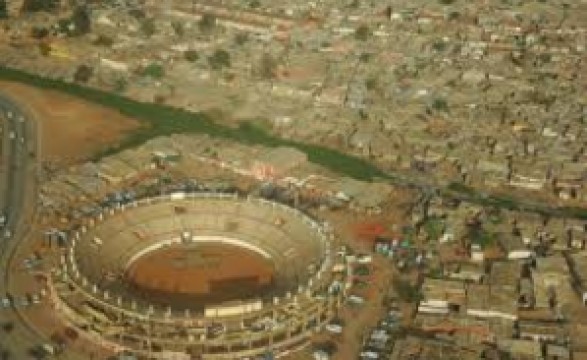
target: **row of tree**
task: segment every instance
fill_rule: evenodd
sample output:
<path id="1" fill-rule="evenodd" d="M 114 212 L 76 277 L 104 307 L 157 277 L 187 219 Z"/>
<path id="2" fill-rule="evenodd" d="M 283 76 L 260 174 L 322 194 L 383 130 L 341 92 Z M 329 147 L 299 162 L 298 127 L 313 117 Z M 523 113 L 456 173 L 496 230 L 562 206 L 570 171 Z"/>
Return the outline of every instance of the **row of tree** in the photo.
<path id="1" fill-rule="evenodd" d="M 23 12 L 35 12 L 46 11 L 50 12 L 54 11 L 58 8 L 60 4 L 60 0 L 24 0 L 21 10 Z M 4 1 L 6 0 L 1 0 Z"/>

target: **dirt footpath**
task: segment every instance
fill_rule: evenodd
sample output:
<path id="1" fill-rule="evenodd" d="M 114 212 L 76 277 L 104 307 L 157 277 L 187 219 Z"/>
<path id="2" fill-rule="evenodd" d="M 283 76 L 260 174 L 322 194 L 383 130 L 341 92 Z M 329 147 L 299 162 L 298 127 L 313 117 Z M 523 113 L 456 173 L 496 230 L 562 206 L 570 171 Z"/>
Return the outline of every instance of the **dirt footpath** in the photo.
<path id="1" fill-rule="evenodd" d="M 40 155 L 43 160 L 52 162 L 62 165 L 68 165 L 87 158 L 96 152 L 119 142 L 125 135 L 139 127 L 139 122 L 135 120 L 124 116 L 116 111 L 75 98 L 55 91 L 39 89 L 17 83 L 0 81 L 0 90 L 13 98 L 37 119 L 40 133 Z"/>

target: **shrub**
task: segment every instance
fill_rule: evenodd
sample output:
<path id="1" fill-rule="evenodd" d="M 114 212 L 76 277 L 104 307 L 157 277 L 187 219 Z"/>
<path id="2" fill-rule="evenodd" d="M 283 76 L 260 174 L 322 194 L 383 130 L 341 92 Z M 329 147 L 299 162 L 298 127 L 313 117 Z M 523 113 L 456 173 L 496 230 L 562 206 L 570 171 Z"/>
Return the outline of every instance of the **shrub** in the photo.
<path id="1" fill-rule="evenodd" d="M 371 33 L 371 31 L 368 26 L 364 25 L 362 25 L 358 27 L 355 32 L 355 37 L 356 39 L 361 41 L 365 41 L 370 37 Z"/>
<path id="2" fill-rule="evenodd" d="M 3 19 L 8 18 L 8 11 L 7 7 L 6 0 L 0 0 L 0 19 Z"/>
<path id="3" fill-rule="evenodd" d="M 83 65 L 78 66 L 74 75 L 74 81 L 82 83 L 85 83 L 89 81 L 93 74 L 93 68 L 90 67 L 82 64 Z"/>
<path id="4" fill-rule="evenodd" d="M 186 50 L 183 54 L 185 59 L 190 62 L 194 62 L 198 60 L 199 58 L 199 53 L 195 50 Z"/>
<path id="5" fill-rule="evenodd" d="M 162 65 L 160 64 L 155 63 L 151 63 L 146 67 L 142 70 L 142 75 L 156 79 L 161 79 L 164 75 L 164 69 Z"/>
<path id="6" fill-rule="evenodd" d="M 99 46 L 110 47 L 112 46 L 114 42 L 112 38 L 108 36 L 101 34 L 93 41 L 93 45 Z"/>
<path id="7" fill-rule="evenodd" d="M 145 36 L 150 37 L 156 32 L 156 26 L 154 20 L 155 19 L 150 18 L 142 21 L 140 27 L 141 32 L 145 35 Z"/>
<path id="8" fill-rule="evenodd" d="M 199 22 L 199 27 L 201 31 L 208 32 L 213 30 L 216 26 L 216 18 L 214 15 L 206 13 L 202 17 Z"/>
<path id="9" fill-rule="evenodd" d="M 88 10 L 85 6 L 77 6 L 74 11 L 71 17 L 70 22 L 74 25 L 73 29 L 69 34 L 73 36 L 77 36 L 89 33 L 91 30 L 91 21 L 90 16 Z"/>
<path id="10" fill-rule="evenodd" d="M 45 38 L 48 34 L 49 36 L 49 32 L 47 28 L 43 27 L 34 26 L 31 30 L 31 37 L 35 38 L 36 39 L 40 39 Z"/>
<path id="11" fill-rule="evenodd" d="M 25 0 L 22 5 L 21 12 L 38 12 L 43 11 L 50 12 L 56 10 L 59 4 L 59 0 Z"/>
<path id="12" fill-rule="evenodd" d="M 418 287 L 412 284 L 408 281 L 400 278 L 393 278 L 393 286 L 400 299 L 405 302 L 416 302 L 420 300 L 421 296 L 420 292 Z"/>
<path id="13" fill-rule="evenodd" d="M 231 64 L 230 55 L 227 51 L 220 49 L 219 49 L 215 51 L 213 55 L 208 58 L 208 61 L 212 69 L 217 70 L 219 70 L 225 67 L 230 67 Z"/>

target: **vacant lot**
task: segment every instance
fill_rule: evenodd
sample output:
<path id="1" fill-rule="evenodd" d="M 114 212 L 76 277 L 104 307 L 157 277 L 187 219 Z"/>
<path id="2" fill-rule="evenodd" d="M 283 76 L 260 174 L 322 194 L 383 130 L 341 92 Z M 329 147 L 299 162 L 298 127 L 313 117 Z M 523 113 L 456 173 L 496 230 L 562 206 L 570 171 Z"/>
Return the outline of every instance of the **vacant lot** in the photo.
<path id="1" fill-rule="evenodd" d="M 36 118 L 40 135 L 40 154 L 43 159 L 65 165 L 88 158 L 93 154 L 117 143 L 128 133 L 138 128 L 139 122 L 123 115 L 116 111 L 51 90 L 44 90 L 10 82 L 0 82 L 0 91 L 8 94 Z"/>

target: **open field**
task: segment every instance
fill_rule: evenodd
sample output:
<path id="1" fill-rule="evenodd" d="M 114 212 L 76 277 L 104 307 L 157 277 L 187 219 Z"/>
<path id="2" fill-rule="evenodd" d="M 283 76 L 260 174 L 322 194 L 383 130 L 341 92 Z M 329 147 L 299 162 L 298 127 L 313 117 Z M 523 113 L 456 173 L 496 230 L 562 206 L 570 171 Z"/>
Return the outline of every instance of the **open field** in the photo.
<path id="1" fill-rule="evenodd" d="M 13 82 L 0 82 L 0 88 L 29 110 L 39 122 L 40 140 L 40 154 L 44 160 L 68 164 L 89 158 L 93 154 L 121 141 L 127 134 L 137 129 L 139 125 L 138 122 L 115 111 L 56 91 L 46 91 Z"/>

